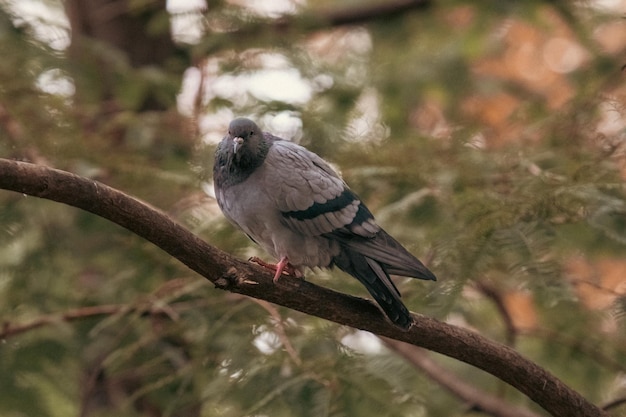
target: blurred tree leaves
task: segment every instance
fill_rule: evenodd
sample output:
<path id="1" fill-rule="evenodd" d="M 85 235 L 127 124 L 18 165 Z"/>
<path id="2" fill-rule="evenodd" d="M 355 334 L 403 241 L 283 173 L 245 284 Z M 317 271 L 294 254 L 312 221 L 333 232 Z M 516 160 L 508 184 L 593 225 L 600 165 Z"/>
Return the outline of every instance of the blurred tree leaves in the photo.
<path id="1" fill-rule="evenodd" d="M 403 280 L 397 282 L 410 309 L 467 327 L 514 346 L 598 404 L 624 397 L 626 263 L 624 259 L 624 89 L 623 84 L 624 24 L 617 12 L 592 3 L 532 2 L 440 2 L 356 26 L 319 26 L 312 17 L 340 7 L 359 9 L 359 2 L 294 4 L 281 19 L 248 2 L 209 2 L 208 6 L 166 13 L 163 2 L 84 2 L 83 24 L 98 7 L 117 5 L 109 25 L 101 18 L 103 31 L 130 24 L 138 36 L 114 41 L 77 27 L 77 15 L 69 13 L 66 27 L 41 19 L 25 19 L 8 0 L 0 10 L 0 155 L 47 164 L 103 181 L 163 209 L 212 243 L 243 258 L 262 252 L 224 221 L 209 195 L 212 147 L 233 115 L 249 115 L 274 132 L 282 130 L 339 166 L 348 183 L 366 201 L 382 225 L 431 266 L 441 280 L 434 284 Z M 388 350 L 371 340 L 351 346 L 344 341 L 356 331 L 214 290 L 157 249 L 100 218 L 52 203 L 5 192 L 0 195 L 0 318 L 12 325 L 74 311 L 76 315 L 1 340 L 1 415 L 168 416 L 317 415 L 449 416 L 466 414 L 467 407 Z M 536 412 L 529 400 L 486 375 L 455 362 L 442 360 L 446 367 L 487 392 Z M 263 95 L 251 88 L 249 79 L 266 71 L 294 71 L 308 90 L 306 99 L 284 101 L 269 93 L 288 88 L 262 77 Z M 316 271 L 309 279 L 348 292 L 365 295 L 358 283 L 341 274 Z M 193 44 L 172 41 L 168 17 L 201 34 Z M 72 40 L 71 49 L 52 47 L 46 33 Z M 58 1 L 31 2 L 58 12 L 66 11 Z M 89 314 L 81 308 L 110 306 L 106 313 Z"/>

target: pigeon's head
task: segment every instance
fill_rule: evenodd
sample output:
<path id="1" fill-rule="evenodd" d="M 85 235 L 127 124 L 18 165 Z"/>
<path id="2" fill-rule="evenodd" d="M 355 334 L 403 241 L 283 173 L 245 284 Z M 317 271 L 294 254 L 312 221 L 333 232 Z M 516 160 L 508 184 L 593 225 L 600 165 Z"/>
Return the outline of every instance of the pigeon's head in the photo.
<path id="1" fill-rule="evenodd" d="M 263 140 L 263 135 L 261 130 L 256 123 L 249 119 L 245 118 L 236 118 L 229 124 L 228 137 L 232 141 L 233 153 L 240 156 L 249 153 L 256 153 Z"/>

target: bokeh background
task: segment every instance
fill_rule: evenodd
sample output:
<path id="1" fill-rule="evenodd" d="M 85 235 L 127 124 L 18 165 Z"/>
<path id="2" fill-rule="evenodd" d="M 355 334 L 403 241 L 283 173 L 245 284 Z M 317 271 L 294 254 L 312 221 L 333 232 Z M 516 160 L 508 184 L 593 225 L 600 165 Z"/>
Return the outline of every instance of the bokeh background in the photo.
<path id="1" fill-rule="evenodd" d="M 622 0 L 557 1 L 457 1 L 153 0 L 0 0 L 0 156 L 47 165 L 96 179 L 160 208 L 212 244 L 239 257 L 265 254 L 224 220 L 212 195 L 212 152 L 234 116 L 252 117 L 266 130 L 302 144 L 333 162 L 386 228 L 439 275 L 436 284 L 408 279 L 396 281 L 410 310 L 471 329 L 516 349 L 616 416 L 626 414 L 626 170 L 626 2 Z M 64 205 L 0 190 L 0 414 L 7 417 L 128 416 L 476 416 L 487 414 L 446 388 L 443 373 L 528 413 L 546 415 L 528 398 L 484 372 L 455 361 L 421 351 L 422 364 L 434 364 L 444 371 L 425 374 L 418 363 L 410 364 L 375 336 L 237 295 L 221 292 L 149 243 L 100 218 Z M 368 296 L 357 281 L 336 271 L 312 271 L 306 279 L 353 295 Z"/>

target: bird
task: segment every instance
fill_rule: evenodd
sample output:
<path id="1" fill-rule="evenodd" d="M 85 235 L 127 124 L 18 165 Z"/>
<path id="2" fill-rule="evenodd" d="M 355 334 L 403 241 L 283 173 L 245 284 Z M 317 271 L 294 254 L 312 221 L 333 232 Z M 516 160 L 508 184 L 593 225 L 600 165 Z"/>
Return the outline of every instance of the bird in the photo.
<path id="1" fill-rule="evenodd" d="M 377 224 L 371 212 L 327 161 L 304 147 L 261 130 L 255 121 L 241 117 L 231 121 L 227 133 L 216 148 L 213 171 L 213 178 L 216 200 L 225 217 L 278 261 L 275 265 L 253 258 L 258 263 L 275 271 L 273 280 L 275 284 L 283 274 L 302 278 L 307 268 L 329 268 L 336 267 L 354 277 L 363 284 L 391 322 L 403 330 L 409 329 L 413 322 L 410 312 L 401 300 L 401 295 L 389 275 L 395 275 L 435 281 L 436 277 L 427 267 Z"/>

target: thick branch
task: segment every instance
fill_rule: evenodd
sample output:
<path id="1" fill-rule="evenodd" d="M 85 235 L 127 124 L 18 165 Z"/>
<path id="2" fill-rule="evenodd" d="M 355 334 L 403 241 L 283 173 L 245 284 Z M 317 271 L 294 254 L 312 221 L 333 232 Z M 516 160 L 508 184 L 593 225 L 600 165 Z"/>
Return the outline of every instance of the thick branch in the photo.
<path id="1" fill-rule="evenodd" d="M 431 4 L 430 0 L 390 0 L 386 1 L 379 1 L 378 3 L 362 5 L 358 7 L 352 6 L 348 8 L 332 10 L 319 13 L 313 21 L 320 27 L 313 26 L 313 28 L 331 27 L 361 24 L 376 20 L 383 20 L 398 16 L 411 10 L 427 8 Z M 294 23 L 287 20 L 281 20 L 283 27 L 288 26 Z"/>
<path id="2" fill-rule="evenodd" d="M 389 324 L 376 306 L 369 301 L 346 295 L 297 279 L 284 279 L 274 286 L 271 274 L 256 266 L 239 260 L 208 244 L 159 211 L 123 193 L 98 182 L 62 171 L 22 162 L 0 159 L 0 188 L 56 201 L 80 208 L 112 221 L 153 243 L 212 282 L 218 288 L 265 300 L 312 315 L 435 351 L 475 366 L 510 384 L 555 416 L 578 416 L 583 417 L 608 416 L 603 411 L 589 402 L 554 376 L 508 347 L 491 341 L 476 333 L 420 315 L 415 315 L 415 324 L 406 333 Z"/>
<path id="3" fill-rule="evenodd" d="M 357 25 L 377 21 L 384 21 L 411 11 L 428 8 L 431 4 L 430 0 L 380 0 L 374 3 L 357 6 L 353 5 L 347 8 L 311 11 L 292 16 L 288 16 L 277 19 L 263 19 L 252 21 L 247 21 L 241 28 L 223 33 L 216 32 L 209 35 L 205 44 L 195 52 L 207 54 L 218 49 L 247 46 L 251 42 L 255 44 L 270 42 L 275 46 L 276 39 L 286 39 L 286 35 L 291 32 L 306 34 L 321 30 L 353 25 Z"/>

